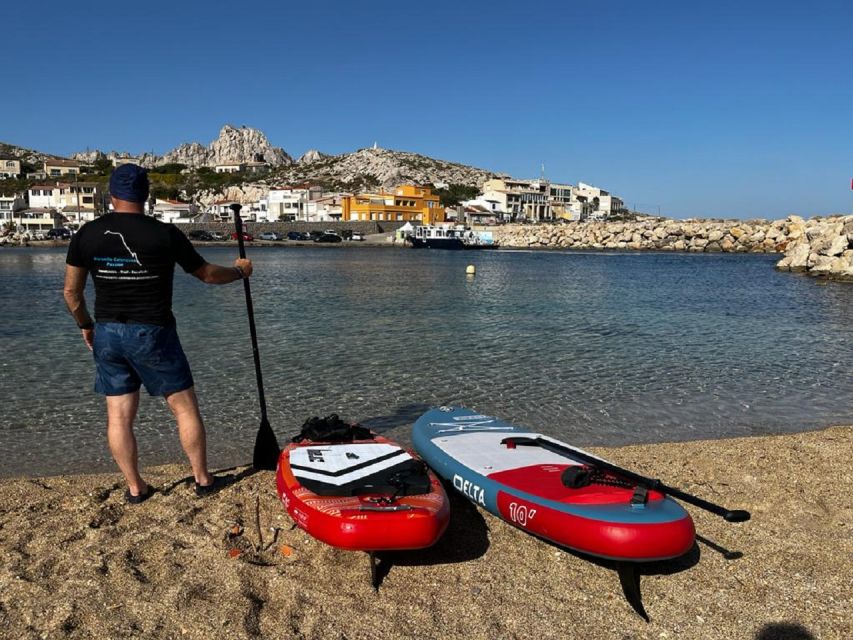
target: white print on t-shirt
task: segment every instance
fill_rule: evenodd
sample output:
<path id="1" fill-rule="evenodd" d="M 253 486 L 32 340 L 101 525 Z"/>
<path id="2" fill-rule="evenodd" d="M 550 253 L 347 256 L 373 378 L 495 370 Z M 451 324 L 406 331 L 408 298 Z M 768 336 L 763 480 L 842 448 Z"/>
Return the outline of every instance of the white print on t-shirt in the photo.
<path id="1" fill-rule="evenodd" d="M 139 266 L 143 266 L 139 260 L 137 254 L 130 249 L 121 233 L 108 230 L 104 232 L 105 235 L 110 234 L 119 236 L 125 248 Z"/>

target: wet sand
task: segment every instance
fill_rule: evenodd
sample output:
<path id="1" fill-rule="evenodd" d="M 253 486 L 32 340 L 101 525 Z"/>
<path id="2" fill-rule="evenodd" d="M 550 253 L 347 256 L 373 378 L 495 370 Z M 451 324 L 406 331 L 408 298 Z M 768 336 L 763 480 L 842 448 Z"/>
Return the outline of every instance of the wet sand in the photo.
<path id="1" fill-rule="evenodd" d="M 433 549 L 387 556 L 386 575 L 377 594 L 370 585 L 367 554 L 334 550 L 294 528 L 277 499 L 273 473 L 238 468 L 239 481 L 213 497 L 196 499 L 181 464 L 147 469 L 146 478 L 159 492 L 142 505 L 126 505 L 119 474 L 0 480 L 0 638 L 467 638 L 675 638 L 848 639 L 853 629 L 853 474 L 850 470 L 853 426 L 799 434 L 594 450 L 614 461 L 726 506 L 751 510 L 753 520 L 736 526 L 691 507 L 699 535 L 712 544 L 743 555 L 731 560 L 702 542 L 681 560 L 643 566 L 641 586 L 649 624 L 636 614 L 624 598 L 614 566 L 567 552 L 522 533 L 452 494 L 453 517 L 447 533 Z"/>

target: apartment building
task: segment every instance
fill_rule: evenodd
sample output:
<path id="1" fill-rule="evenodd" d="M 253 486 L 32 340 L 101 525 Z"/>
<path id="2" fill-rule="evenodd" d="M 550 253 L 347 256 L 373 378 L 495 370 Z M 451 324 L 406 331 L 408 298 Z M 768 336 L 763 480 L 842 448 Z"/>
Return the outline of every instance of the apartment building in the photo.
<path id="1" fill-rule="evenodd" d="M 96 199 L 98 195 L 98 184 L 85 182 L 71 183 L 58 182 L 52 185 L 32 185 L 27 192 L 27 200 L 30 207 L 43 208 L 53 208 L 61 210 L 71 206 L 94 210 L 96 206 Z"/>
<path id="2" fill-rule="evenodd" d="M 554 218 L 550 209 L 549 198 L 550 194 L 548 181 L 542 180 L 521 180 L 506 178 L 490 179 L 483 184 L 482 193 L 479 199 L 498 202 L 500 209 L 510 220 L 525 220 L 537 222 Z"/>
<path id="3" fill-rule="evenodd" d="M 373 193 L 362 193 L 351 196 L 343 196 L 341 203 L 341 221 L 367 220 L 372 221 L 405 221 L 420 222 L 424 224 L 433 224 L 445 221 L 445 212 L 437 195 L 433 195 L 431 189 L 412 185 L 404 185 L 399 187 L 392 193 L 379 192 Z"/>

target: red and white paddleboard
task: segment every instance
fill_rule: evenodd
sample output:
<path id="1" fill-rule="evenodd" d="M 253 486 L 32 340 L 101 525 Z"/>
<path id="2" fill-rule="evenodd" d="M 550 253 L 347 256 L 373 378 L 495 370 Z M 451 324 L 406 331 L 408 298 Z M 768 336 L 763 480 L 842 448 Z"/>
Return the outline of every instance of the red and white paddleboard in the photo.
<path id="1" fill-rule="evenodd" d="M 337 442 L 304 441 L 290 444 L 281 452 L 277 472 L 277 490 L 284 507 L 299 527 L 322 542 L 341 549 L 365 551 L 407 550 L 429 547 L 439 539 L 448 525 L 450 512 L 448 498 L 438 478 L 414 455 L 388 439 L 375 435 L 372 439 Z"/>
<path id="2" fill-rule="evenodd" d="M 444 407 L 428 411 L 415 422 L 412 440 L 417 451 L 430 466 L 470 500 L 517 527 L 568 548 L 604 558 L 637 562 L 674 558 L 686 553 L 694 544 L 695 529 L 691 517 L 676 501 L 656 491 L 641 492 L 641 499 L 633 488 L 607 478 L 575 487 L 566 483 L 567 475 L 583 467 L 580 460 L 536 446 L 513 446 L 512 441 L 541 441 L 561 447 L 563 443 L 539 434 L 463 408 Z"/>

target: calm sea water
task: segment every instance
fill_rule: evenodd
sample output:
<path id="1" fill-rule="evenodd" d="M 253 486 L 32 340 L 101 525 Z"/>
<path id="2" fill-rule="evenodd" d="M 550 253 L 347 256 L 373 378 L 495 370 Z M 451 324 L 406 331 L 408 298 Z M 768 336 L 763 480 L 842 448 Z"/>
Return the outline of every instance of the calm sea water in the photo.
<path id="1" fill-rule="evenodd" d="M 354 249 L 278 248 L 248 250 L 257 267 L 252 285 L 270 421 L 282 442 L 308 417 L 336 412 L 406 442 L 412 421 L 431 405 L 461 404 L 538 429 L 579 445 L 650 442 L 787 432 L 853 422 L 853 287 L 775 272 L 773 256 L 632 253 L 411 251 L 361 247 Z M 0 249 L 0 475 L 114 470 L 105 442 L 103 399 L 92 392 L 93 363 L 61 301 L 64 249 Z M 211 461 L 217 466 L 248 462 L 260 418 L 242 285 L 211 287 L 181 273 L 176 274 L 175 310 L 183 343 L 192 364 L 210 441 Z M 143 397 L 137 429 L 143 465 L 182 460 L 173 422 L 161 399 Z M 237 249 L 203 248 L 209 261 L 230 264 Z M 466 265 L 476 264 L 477 276 L 465 277 Z"/>

